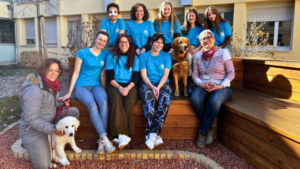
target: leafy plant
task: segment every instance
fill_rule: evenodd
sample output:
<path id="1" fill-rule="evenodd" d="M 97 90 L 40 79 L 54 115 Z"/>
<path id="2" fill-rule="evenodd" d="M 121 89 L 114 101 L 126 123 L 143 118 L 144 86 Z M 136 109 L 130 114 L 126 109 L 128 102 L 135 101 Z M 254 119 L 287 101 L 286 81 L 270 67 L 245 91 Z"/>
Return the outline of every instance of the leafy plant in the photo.
<path id="1" fill-rule="evenodd" d="M 233 36 L 230 47 L 231 55 L 235 57 L 257 57 L 270 58 L 275 59 L 274 53 L 276 49 L 277 48 L 272 45 L 268 44 L 269 34 L 265 29 L 264 25 L 268 22 L 267 21 L 263 21 L 259 24 L 256 19 L 255 19 L 248 29 L 245 28 L 246 32 L 246 38 L 244 41 L 242 38 L 238 37 L 236 33 Z M 272 17 L 271 15 L 270 20 Z"/>

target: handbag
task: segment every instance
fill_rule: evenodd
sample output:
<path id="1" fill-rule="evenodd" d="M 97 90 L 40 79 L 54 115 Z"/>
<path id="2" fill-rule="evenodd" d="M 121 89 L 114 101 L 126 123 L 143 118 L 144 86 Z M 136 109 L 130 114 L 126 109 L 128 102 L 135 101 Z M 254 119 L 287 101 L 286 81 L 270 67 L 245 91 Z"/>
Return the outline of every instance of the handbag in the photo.
<path id="1" fill-rule="evenodd" d="M 68 99 L 69 100 L 65 100 L 63 104 L 57 107 L 56 108 L 56 114 L 54 118 L 51 123 L 54 124 L 56 123 L 58 119 L 62 119 L 63 117 L 67 116 L 68 112 L 68 111 L 70 100 Z M 63 116 L 63 113 L 62 113 L 65 108 L 66 110 L 65 116 Z"/>

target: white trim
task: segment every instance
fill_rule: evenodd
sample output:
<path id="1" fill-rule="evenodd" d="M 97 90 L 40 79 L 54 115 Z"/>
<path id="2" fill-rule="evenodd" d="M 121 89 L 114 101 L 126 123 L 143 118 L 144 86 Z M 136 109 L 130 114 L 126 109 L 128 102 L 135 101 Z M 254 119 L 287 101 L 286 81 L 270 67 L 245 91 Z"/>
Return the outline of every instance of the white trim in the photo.
<path id="1" fill-rule="evenodd" d="M 277 20 L 274 24 L 274 32 L 273 43 L 273 47 L 274 45 L 277 49 L 278 41 L 278 35 L 279 27 L 279 23 Z"/>

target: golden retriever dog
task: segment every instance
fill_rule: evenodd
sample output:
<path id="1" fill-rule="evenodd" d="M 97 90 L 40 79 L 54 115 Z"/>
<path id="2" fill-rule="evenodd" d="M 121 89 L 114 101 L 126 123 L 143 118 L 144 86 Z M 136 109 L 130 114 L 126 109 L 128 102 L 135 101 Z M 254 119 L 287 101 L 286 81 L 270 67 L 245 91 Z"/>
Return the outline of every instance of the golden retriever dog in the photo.
<path id="1" fill-rule="evenodd" d="M 191 70 L 191 66 L 190 65 L 192 61 L 192 57 L 190 53 L 189 55 L 190 46 L 191 48 L 188 38 L 182 37 L 177 37 L 172 43 L 171 45 L 173 49 L 172 59 L 177 62 L 177 63 L 172 66 L 172 70 L 173 76 L 174 85 L 175 89 L 174 96 L 179 96 L 179 82 L 181 81 L 183 82 L 184 92 L 184 96 L 188 96 L 188 92 L 186 87 L 187 85 L 189 73 L 191 73 L 190 68 Z"/>
<path id="2" fill-rule="evenodd" d="M 64 151 L 65 147 L 65 146 L 68 142 L 75 153 L 80 153 L 83 151 L 79 148 L 78 148 L 75 142 L 74 135 L 75 137 L 75 132 L 79 126 L 80 123 L 77 118 L 71 116 L 67 116 L 62 119 L 56 124 L 56 129 L 60 131 L 65 134 L 63 136 L 59 136 L 53 133 L 52 136 L 52 141 L 49 142 L 51 150 L 54 153 L 51 153 L 51 157 L 55 162 L 59 163 L 64 166 L 69 165 L 70 163 L 66 157 L 66 155 Z M 55 164 L 54 166 L 51 167 L 55 167 Z"/>

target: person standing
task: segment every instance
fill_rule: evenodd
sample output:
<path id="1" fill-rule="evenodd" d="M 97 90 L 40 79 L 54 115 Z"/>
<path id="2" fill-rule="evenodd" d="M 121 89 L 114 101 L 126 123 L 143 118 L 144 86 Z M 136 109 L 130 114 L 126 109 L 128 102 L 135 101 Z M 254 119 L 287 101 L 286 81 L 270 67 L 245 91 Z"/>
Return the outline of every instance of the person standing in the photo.
<path id="1" fill-rule="evenodd" d="M 228 21 L 223 18 L 215 7 L 210 6 L 210 7 L 207 8 L 205 12 L 205 20 L 204 25 L 205 29 L 209 29 L 210 30 L 214 33 L 215 41 L 215 45 L 221 48 L 226 48 L 227 46 L 227 49 L 229 52 L 228 48 L 231 41 L 232 33 L 232 31 Z"/>
<path id="2" fill-rule="evenodd" d="M 158 15 L 154 22 L 154 25 L 155 31 L 159 32 L 165 35 L 165 42 L 163 50 L 165 52 L 171 52 L 171 44 L 175 38 L 180 37 L 180 25 L 179 20 L 178 20 L 174 9 L 172 3 L 168 1 L 164 1 L 160 6 L 158 13 Z"/>
<path id="3" fill-rule="evenodd" d="M 136 53 L 138 56 L 146 51 L 148 51 L 151 49 L 150 42 L 152 35 L 153 37 L 154 31 L 154 27 L 152 22 L 148 21 L 149 17 L 149 13 L 145 5 L 141 3 L 136 3 L 131 9 L 131 20 L 129 20 L 126 24 L 126 34 L 128 34 L 131 38 L 133 42 Z"/>
<path id="4" fill-rule="evenodd" d="M 118 5 L 114 3 L 109 3 L 111 4 L 108 4 L 106 9 L 109 16 L 109 18 L 105 19 L 101 22 L 100 29 L 101 30 L 108 32 L 110 39 L 110 40 L 105 49 L 112 51 L 113 48 L 119 35 L 125 33 L 126 27 L 124 19 L 118 18 L 119 13 L 120 14 Z"/>

